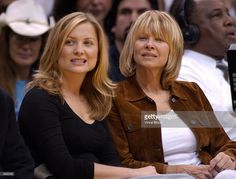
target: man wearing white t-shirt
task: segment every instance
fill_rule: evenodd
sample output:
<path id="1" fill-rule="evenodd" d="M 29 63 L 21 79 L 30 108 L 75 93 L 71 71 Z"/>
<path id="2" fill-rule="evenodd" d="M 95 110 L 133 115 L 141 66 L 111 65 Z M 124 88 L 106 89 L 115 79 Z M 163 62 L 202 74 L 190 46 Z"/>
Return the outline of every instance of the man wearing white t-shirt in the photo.
<path id="1" fill-rule="evenodd" d="M 220 62 L 227 66 L 227 62 L 223 60 L 230 44 L 236 42 L 236 33 L 235 19 L 229 15 L 229 10 L 223 0 L 188 0 L 180 2 L 171 12 L 176 19 L 180 26 L 185 40 L 186 49 L 183 56 L 181 68 L 178 80 L 192 81 L 196 82 L 204 92 L 211 104 L 219 121 L 224 128 L 226 132 L 232 140 L 236 140 L 236 115 L 232 108 L 232 101 L 231 97 L 230 86 L 222 70 L 217 67 Z"/>

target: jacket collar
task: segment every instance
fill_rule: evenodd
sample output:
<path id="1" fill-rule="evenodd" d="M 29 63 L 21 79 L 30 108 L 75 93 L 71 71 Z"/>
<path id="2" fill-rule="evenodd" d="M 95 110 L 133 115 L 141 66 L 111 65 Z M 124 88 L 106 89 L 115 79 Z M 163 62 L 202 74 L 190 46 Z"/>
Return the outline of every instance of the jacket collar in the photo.
<path id="1" fill-rule="evenodd" d="M 148 98 L 144 92 L 142 90 L 137 81 L 135 77 L 135 75 L 132 76 L 121 82 L 121 85 L 123 89 L 125 99 L 129 101 L 136 101 L 140 100 L 144 98 Z M 185 100 L 187 100 L 187 98 L 185 94 L 182 91 L 177 81 L 174 81 L 170 86 L 170 91 L 171 97 L 176 97 Z"/>

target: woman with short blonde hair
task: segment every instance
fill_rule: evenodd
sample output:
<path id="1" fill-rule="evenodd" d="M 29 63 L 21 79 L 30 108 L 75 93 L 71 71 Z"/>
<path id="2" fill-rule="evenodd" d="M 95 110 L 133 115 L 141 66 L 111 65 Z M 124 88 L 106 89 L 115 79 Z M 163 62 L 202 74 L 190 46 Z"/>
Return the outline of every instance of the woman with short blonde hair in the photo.
<path id="1" fill-rule="evenodd" d="M 163 69 L 163 71 L 161 79 L 161 83 L 164 89 L 167 89 L 169 84 L 175 80 L 179 74 L 183 52 L 183 39 L 182 34 L 180 28 L 176 24 L 175 20 L 168 15 L 168 14 L 157 11 L 153 11 L 145 14 L 142 18 L 138 18 L 136 24 L 138 24 L 137 26 L 133 26 L 130 30 L 130 33 L 128 34 L 126 42 L 120 56 L 120 69 L 123 75 L 127 77 L 134 75 L 136 70 L 135 63 L 133 58 L 134 52 L 134 44 L 140 34 L 144 32 L 149 33 L 153 33 L 154 37 L 161 38 L 169 45 L 170 50 L 168 56 L 167 62 Z"/>
<path id="2" fill-rule="evenodd" d="M 119 84 L 117 91 L 117 96 L 114 97 L 112 109 L 108 117 L 108 124 L 116 146 L 119 155 L 123 165 L 127 167 L 141 167 L 151 165 L 155 166 L 158 173 L 187 173 L 197 178 L 213 178 L 219 173 L 224 176 L 229 175 L 235 179 L 235 172 L 228 172 L 228 170 L 235 170 L 236 150 L 236 142 L 230 140 L 222 127 L 218 122 L 206 97 L 200 88 L 196 83 L 180 81 L 175 80 L 179 73 L 183 51 L 183 38 L 179 27 L 173 18 L 165 12 L 150 10 L 140 15 L 130 30 L 120 57 L 120 64 L 121 72 L 128 78 Z"/>

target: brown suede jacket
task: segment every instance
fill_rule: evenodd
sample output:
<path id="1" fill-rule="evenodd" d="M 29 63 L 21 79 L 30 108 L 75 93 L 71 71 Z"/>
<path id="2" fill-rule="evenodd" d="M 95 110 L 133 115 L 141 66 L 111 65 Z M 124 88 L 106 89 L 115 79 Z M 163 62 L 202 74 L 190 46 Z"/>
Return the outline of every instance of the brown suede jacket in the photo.
<path id="1" fill-rule="evenodd" d="M 107 119 L 108 125 L 112 135 L 119 156 L 123 165 L 127 167 L 136 168 L 151 165 L 155 166 L 158 173 L 166 173 L 166 168 L 168 164 L 164 162 L 161 133 L 161 127 L 149 128 L 145 128 L 141 126 L 141 117 L 142 111 L 158 111 L 156 108 L 155 102 L 146 96 L 138 84 L 134 76 L 133 76 L 120 83 L 118 88 L 116 97 L 114 97 L 112 109 Z M 194 118 L 184 116 L 183 113 L 179 114 L 182 120 L 190 127 L 196 138 L 197 142 L 197 152 L 199 153 L 199 157 L 203 164 L 209 164 L 209 161 L 220 152 L 223 152 L 235 159 L 236 159 L 236 142 L 231 141 L 218 122 L 207 99 L 199 86 L 195 83 L 176 81 L 170 87 L 170 92 L 171 96 L 169 101 L 172 109 L 178 114 L 178 111 L 191 111 L 191 114 Z M 199 117 L 197 111 L 208 111 L 206 115 Z M 207 121 L 208 127 L 204 127 Z M 218 127 L 210 127 L 214 125 Z M 198 127 L 194 127 L 195 124 Z"/>

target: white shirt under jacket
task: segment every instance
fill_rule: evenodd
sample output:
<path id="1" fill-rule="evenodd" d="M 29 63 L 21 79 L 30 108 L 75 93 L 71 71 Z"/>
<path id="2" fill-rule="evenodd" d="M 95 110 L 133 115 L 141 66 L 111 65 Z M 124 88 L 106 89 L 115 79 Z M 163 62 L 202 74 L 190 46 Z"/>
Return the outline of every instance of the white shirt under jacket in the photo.
<path id="1" fill-rule="evenodd" d="M 225 79 L 221 70 L 216 67 L 216 60 L 210 57 L 200 53 L 190 50 L 185 50 L 182 60 L 181 70 L 178 79 L 179 80 L 195 82 L 199 85 L 205 94 L 212 106 L 213 110 L 214 110 L 219 121 L 224 128 L 231 140 L 236 140 L 236 113 L 233 112 L 230 88 L 229 83 Z"/>

